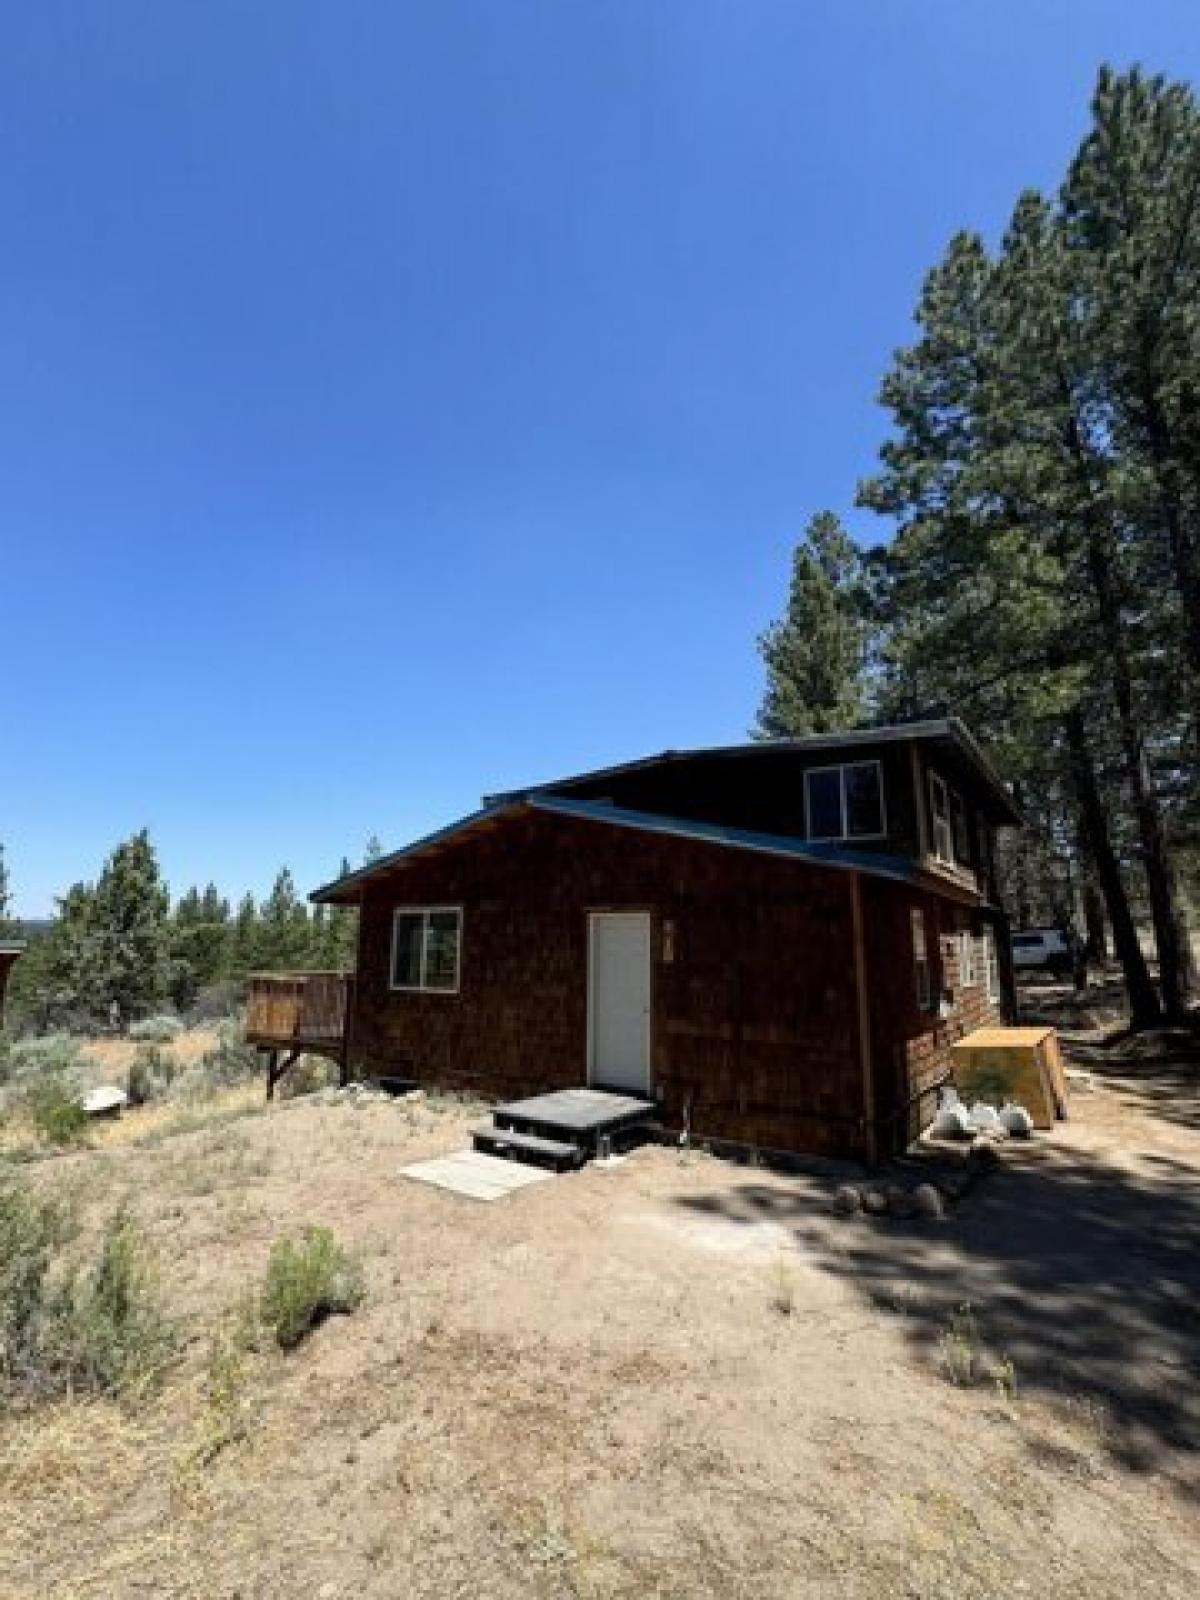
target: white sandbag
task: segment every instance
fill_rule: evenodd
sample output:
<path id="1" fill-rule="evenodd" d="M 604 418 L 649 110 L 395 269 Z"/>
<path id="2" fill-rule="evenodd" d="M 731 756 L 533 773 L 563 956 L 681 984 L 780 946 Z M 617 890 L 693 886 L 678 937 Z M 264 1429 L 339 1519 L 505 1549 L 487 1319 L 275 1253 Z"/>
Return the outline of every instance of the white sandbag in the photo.
<path id="1" fill-rule="evenodd" d="M 1003 1125 L 995 1107 L 987 1102 L 977 1101 L 972 1105 L 970 1112 L 970 1122 L 976 1132 L 993 1134 L 1003 1131 Z"/>
<path id="2" fill-rule="evenodd" d="M 1000 1121 L 1008 1133 L 1014 1137 L 1025 1138 L 1031 1136 L 1034 1124 L 1031 1115 L 1023 1106 L 1013 1103 L 1005 1103 L 1000 1112 Z"/>
<path id="3" fill-rule="evenodd" d="M 966 1139 L 972 1138 L 974 1131 L 970 1114 L 957 1098 L 954 1103 L 946 1105 L 938 1111 L 932 1126 L 932 1131 L 935 1137 Z"/>

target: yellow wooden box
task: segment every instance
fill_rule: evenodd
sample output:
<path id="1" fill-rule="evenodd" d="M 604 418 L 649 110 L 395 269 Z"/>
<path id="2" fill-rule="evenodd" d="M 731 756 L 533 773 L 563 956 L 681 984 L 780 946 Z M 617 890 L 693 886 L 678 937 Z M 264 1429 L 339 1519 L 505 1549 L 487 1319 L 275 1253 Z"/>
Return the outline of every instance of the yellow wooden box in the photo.
<path id="1" fill-rule="evenodd" d="M 975 1030 L 952 1047 L 954 1083 L 964 1103 L 981 1100 L 998 1105 L 1007 1099 L 1026 1107 L 1036 1128 L 1051 1129 L 1056 1118 L 1063 1119 L 1067 1116 L 1067 1088 L 1061 1052 L 1055 1030 L 1050 1027 L 989 1027 Z"/>

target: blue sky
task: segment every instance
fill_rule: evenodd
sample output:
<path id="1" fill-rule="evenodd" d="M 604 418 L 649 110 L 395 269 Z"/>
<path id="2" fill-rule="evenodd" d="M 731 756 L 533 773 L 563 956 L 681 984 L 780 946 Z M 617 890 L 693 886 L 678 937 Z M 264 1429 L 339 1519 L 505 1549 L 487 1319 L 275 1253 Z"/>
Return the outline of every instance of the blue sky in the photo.
<path id="1" fill-rule="evenodd" d="M 791 546 L 811 511 L 832 505 L 870 542 L 887 532 L 850 508 L 885 430 L 874 396 L 891 351 L 906 338 L 921 277 L 959 225 L 997 232 L 1022 185 L 1053 185 L 1084 128 L 1091 81 L 1104 58 L 1195 79 L 1200 53 L 1194 1 L 942 0 L 389 0 L 5 3 L 0 61 L 0 695 L 0 826 L 20 911 L 36 916 L 135 827 L 150 826 L 173 887 L 213 878 L 229 891 L 263 890 L 284 861 L 311 888 L 375 832 L 392 846 L 473 806 L 481 792 L 668 746 L 738 739 L 751 724 L 761 683 L 753 639 L 782 603 Z"/>

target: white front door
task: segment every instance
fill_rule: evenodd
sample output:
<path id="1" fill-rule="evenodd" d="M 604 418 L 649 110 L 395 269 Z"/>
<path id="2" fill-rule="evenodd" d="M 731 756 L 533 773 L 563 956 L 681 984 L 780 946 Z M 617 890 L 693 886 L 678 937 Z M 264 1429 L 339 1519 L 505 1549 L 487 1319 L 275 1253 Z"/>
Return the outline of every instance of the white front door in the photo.
<path id="1" fill-rule="evenodd" d="M 651 917 L 645 912 L 606 912 L 591 914 L 589 962 L 589 1082 L 598 1086 L 642 1094 L 650 1093 L 651 983 Z"/>

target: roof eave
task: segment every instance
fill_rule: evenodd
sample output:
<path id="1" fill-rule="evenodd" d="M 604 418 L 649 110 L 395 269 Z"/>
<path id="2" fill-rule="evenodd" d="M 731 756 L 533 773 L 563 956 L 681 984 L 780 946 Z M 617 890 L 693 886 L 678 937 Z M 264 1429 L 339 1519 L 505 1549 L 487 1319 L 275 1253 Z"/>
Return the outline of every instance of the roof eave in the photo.
<path id="1" fill-rule="evenodd" d="M 498 820 L 501 815 L 521 808 L 519 803 L 493 807 L 485 806 L 430 834 L 421 837 L 407 845 L 310 892 L 309 901 L 316 904 L 354 905 L 360 902 L 362 885 L 392 870 L 414 854 L 437 846 L 483 822 Z"/>

